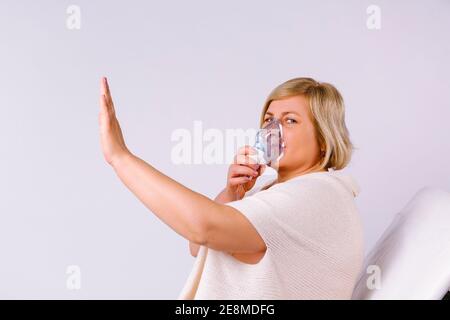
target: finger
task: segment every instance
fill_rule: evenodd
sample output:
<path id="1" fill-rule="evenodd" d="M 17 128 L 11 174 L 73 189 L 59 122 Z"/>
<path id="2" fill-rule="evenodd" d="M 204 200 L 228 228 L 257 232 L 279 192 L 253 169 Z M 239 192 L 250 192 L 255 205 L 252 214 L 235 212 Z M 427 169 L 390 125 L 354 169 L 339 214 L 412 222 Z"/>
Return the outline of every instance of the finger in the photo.
<path id="1" fill-rule="evenodd" d="M 111 95 L 109 87 L 108 81 L 106 77 L 103 77 L 104 82 L 105 94 L 109 99 L 111 96 Z"/>
<path id="2" fill-rule="evenodd" d="M 111 110 L 111 107 L 107 100 L 107 98 L 103 93 L 101 96 L 101 102 L 100 100 L 101 107 L 101 111 L 105 113 L 105 114 L 108 118 L 109 119 L 113 114 Z"/>
<path id="3" fill-rule="evenodd" d="M 100 83 L 101 81 L 100 85 L 101 89 L 101 95 L 104 95 L 102 94 L 106 95 L 106 78 L 104 77 L 102 77 Z"/>
<path id="4" fill-rule="evenodd" d="M 248 165 L 256 169 L 257 166 L 259 165 L 256 160 L 253 159 L 246 155 L 242 155 L 238 154 L 235 158 L 235 164 Z"/>
<path id="5" fill-rule="evenodd" d="M 254 176 L 258 176 L 259 174 L 259 172 L 258 171 L 246 166 L 237 165 L 231 168 L 230 177 L 235 177 L 241 175 Z"/>
<path id="6" fill-rule="evenodd" d="M 101 132 L 106 132 L 108 129 L 109 131 L 110 123 L 110 118 L 105 99 L 104 95 L 101 95 L 100 102 L 100 110 L 98 119 Z"/>
<path id="7" fill-rule="evenodd" d="M 251 175 L 255 176 L 258 175 L 258 171 L 251 168 L 247 166 L 241 165 L 235 165 L 231 168 L 230 173 L 230 177 L 233 177 L 241 175 Z"/>
<path id="8" fill-rule="evenodd" d="M 102 77 L 101 80 L 101 97 L 104 96 L 106 97 L 106 102 L 108 106 L 109 103 L 108 99 L 108 95 L 107 82 L 106 77 Z"/>
<path id="9" fill-rule="evenodd" d="M 243 176 L 245 177 L 238 177 L 231 179 L 230 179 L 229 183 L 232 187 L 233 186 L 245 184 L 252 180 L 251 177 Z"/>
<path id="10" fill-rule="evenodd" d="M 236 155 L 233 160 L 233 164 L 244 165 L 256 170 L 260 167 L 260 164 L 255 161 L 257 160 L 253 161 L 254 159 L 249 157 L 250 156 Z M 248 157 L 248 160 L 247 159 L 246 157 Z M 255 162 L 257 163 L 252 163 Z M 249 163 L 246 163 L 247 162 Z"/>
<path id="11" fill-rule="evenodd" d="M 101 94 L 100 99 L 100 114 L 102 114 L 108 116 L 109 114 L 108 107 L 108 103 L 107 105 L 106 99 L 104 94 Z"/>
<path id="12" fill-rule="evenodd" d="M 248 145 L 246 145 L 242 147 L 238 150 L 237 154 L 247 155 L 252 154 L 257 154 L 257 153 L 253 147 Z"/>
<path id="13" fill-rule="evenodd" d="M 109 109 L 110 108 L 113 115 L 115 114 L 115 110 L 114 105 L 111 94 L 108 81 L 106 77 L 103 77 L 103 83 L 104 93 L 107 99 L 106 99 L 109 105 Z"/>

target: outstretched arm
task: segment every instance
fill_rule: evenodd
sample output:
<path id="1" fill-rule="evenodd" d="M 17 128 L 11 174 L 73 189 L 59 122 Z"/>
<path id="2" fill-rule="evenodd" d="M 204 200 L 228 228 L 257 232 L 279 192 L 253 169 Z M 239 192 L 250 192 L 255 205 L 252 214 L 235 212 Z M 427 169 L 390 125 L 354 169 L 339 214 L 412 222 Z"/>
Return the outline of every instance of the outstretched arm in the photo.
<path id="1" fill-rule="evenodd" d="M 236 199 L 229 194 L 225 188 L 224 190 L 219 193 L 216 197 L 214 201 L 218 203 L 224 204 L 231 201 L 236 200 Z M 193 257 L 197 257 L 199 249 L 200 249 L 200 244 L 190 241 L 189 242 L 189 247 L 190 253 Z"/>
<path id="2" fill-rule="evenodd" d="M 134 155 L 127 149 L 120 126 L 115 114 L 114 106 L 106 78 L 103 78 L 101 83 L 102 91 L 100 102 L 100 113 L 99 117 L 101 146 L 105 159 L 113 168 L 121 180 L 136 197 L 162 221 L 184 238 L 195 243 L 204 245 L 216 250 L 231 252 L 260 252 L 266 249 L 265 243 L 252 225 L 239 211 L 232 207 L 218 203 L 186 187 L 162 173 L 141 159 Z"/>

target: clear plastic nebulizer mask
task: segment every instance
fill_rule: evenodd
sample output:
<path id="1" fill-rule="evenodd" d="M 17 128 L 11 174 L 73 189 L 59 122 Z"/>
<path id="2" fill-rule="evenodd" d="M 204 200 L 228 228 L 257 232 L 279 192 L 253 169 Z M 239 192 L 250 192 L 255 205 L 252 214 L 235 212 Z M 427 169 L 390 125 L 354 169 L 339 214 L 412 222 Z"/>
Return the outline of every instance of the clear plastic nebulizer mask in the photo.
<path id="1" fill-rule="evenodd" d="M 269 123 L 262 128 L 258 130 L 256 137 L 255 143 L 253 146 L 257 153 L 253 155 L 249 155 L 249 157 L 255 160 L 260 164 L 265 164 L 271 166 L 271 167 L 278 166 L 278 162 L 284 154 L 284 150 L 285 144 L 283 138 L 282 126 L 278 119 L 272 118 Z"/>

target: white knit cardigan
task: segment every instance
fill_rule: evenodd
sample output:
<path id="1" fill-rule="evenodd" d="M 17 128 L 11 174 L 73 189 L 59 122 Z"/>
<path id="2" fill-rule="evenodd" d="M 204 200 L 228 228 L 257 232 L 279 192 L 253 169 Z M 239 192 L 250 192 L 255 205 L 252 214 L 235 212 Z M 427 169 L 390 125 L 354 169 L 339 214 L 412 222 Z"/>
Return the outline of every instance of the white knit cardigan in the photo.
<path id="1" fill-rule="evenodd" d="M 261 191 L 268 183 L 246 193 L 243 199 L 227 203 L 245 215 L 265 241 L 267 249 L 263 258 L 256 264 L 249 264 L 239 261 L 228 253 L 201 246 L 195 261 L 194 266 L 180 294 L 178 299 L 350 299 L 358 276 L 362 267 L 364 255 L 362 224 L 354 200 L 359 192 L 359 187 L 349 174 L 331 169 L 327 172 L 315 172 L 299 176 Z"/>

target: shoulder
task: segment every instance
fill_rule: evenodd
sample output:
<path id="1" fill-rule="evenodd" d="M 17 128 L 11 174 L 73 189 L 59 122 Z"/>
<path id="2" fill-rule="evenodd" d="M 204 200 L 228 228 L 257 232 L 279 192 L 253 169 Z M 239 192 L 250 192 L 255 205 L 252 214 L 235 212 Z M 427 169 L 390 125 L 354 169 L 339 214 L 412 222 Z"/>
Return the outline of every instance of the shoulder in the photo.
<path id="1" fill-rule="evenodd" d="M 303 176 L 298 176 L 284 182 L 275 184 L 268 189 L 264 190 L 260 190 L 254 193 L 255 196 L 261 196 L 274 194 L 281 193 L 292 196 L 295 198 L 304 195 L 309 197 L 323 194 L 325 192 L 329 192 L 333 191 L 336 187 L 335 183 L 331 177 L 326 175 L 307 175 Z"/>
<path id="2" fill-rule="evenodd" d="M 250 204 L 270 208 L 272 212 L 276 212 L 280 217 L 287 215 L 287 217 L 294 215 L 296 219 L 302 216 L 301 212 L 305 214 L 314 212 L 315 219 L 322 216 L 326 217 L 330 215 L 336 216 L 349 215 L 354 215 L 357 209 L 354 199 L 353 187 L 349 184 L 346 178 L 337 177 L 335 172 L 331 173 L 324 172 L 317 174 L 308 174 L 303 176 L 299 176 L 282 183 L 278 183 L 265 190 L 258 191 L 243 198 Z"/>
<path id="3" fill-rule="evenodd" d="M 262 190 L 265 185 L 270 184 L 269 180 L 261 186 L 252 190 L 245 195 L 244 200 L 249 203 L 258 203 L 262 205 L 278 208 L 294 207 L 301 208 L 313 206 L 328 209 L 336 210 L 340 208 L 346 210 L 355 206 L 354 199 L 359 192 L 359 187 L 351 176 L 347 173 L 332 170 L 334 171 L 311 173 L 295 177 L 284 182 L 275 184 L 268 189 Z"/>
<path id="4" fill-rule="evenodd" d="M 283 192 L 295 196 L 306 196 L 311 199 L 314 198 L 319 197 L 325 200 L 326 197 L 340 197 L 352 199 L 358 195 L 360 191 L 360 188 L 355 179 L 350 174 L 339 171 L 330 171 L 326 172 L 319 172 L 307 174 L 293 178 L 283 183 L 277 184 L 270 188 L 272 191 Z"/>

